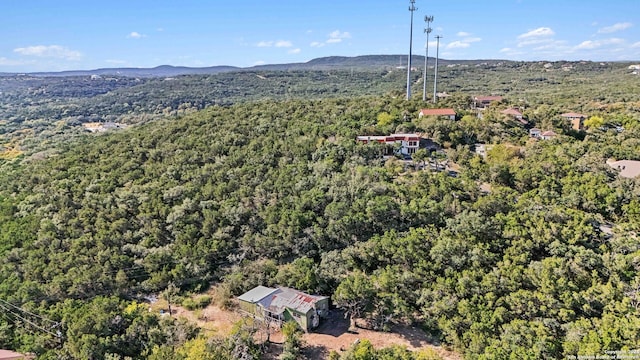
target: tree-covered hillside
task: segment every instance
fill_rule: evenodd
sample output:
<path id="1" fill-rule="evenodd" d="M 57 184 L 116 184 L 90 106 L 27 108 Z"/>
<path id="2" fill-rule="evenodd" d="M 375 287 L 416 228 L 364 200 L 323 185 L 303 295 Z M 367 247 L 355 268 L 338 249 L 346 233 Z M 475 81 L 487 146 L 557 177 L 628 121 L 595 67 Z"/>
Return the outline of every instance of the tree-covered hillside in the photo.
<path id="1" fill-rule="evenodd" d="M 231 104 L 268 99 L 279 100 L 341 98 L 359 96 L 385 96 L 404 97 L 406 70 L 392 66 L 383 66 L 372 57 L 366 63 L 373 61 L 374 66 L 365 66 L 356 58 L 344 58 L 335 69 L 274 71 L 267 69 L 213 74 L 147 78 L 108 77 L 92 78 L 88 76 L 48 77 L 18 76 L 0 77 L 0 158 L 43 151 L 82 134 L 82 124 L 93 122 L 115 122 L 127 124 L 138 124 L 170 116 L 178 116 L 216 105 L 227 106 Z M 547 117 L 555 111 L 559 114 L 567 110 L 580 111 L 601 111 L 613 107 L 637 111 L 640 107 L 640 78 L 627 69 L 628 64 L 617 63 L 569 62 L 479 62 L 462 61 L 441 63 L 438 80 L 438 91 L 467 96 L 454 105 L 459 109 L 468 104 L 468 97 L 484 95 L 505 95 L 517 106 L 536 112 L 534 116 Z M 414 98 L 422 98 L 422 70 L 412 72 Z M 434 72 L 432 61 L 430 66 L 427 93 L 431 98 Z M 331 59 L 317 59 L 322 63 Z"/>
<path id="2" fill-rule="evenodd" d="M 242 325 L 226 338 L 199 331 L 192 325 L 148 312 L 141 303 L 143 296 L 170 294 L 173 284 L 182 292 L 198 292 L 214 284 L 235 296 L 257 285 L 282 285 L 333 297 L 333 302 L 369 326 L 384 331 L 394 322 L 414 323 L 472 359 L 532 359 L 604 354 L 608 351 L 635 349 L 640 341 L 640 240 L 640 180 L 624 178 L 604 163 L 610 158 L 640 160 L 638 97 L 636 77 L 598 88 L 588 79 L 582 88 L 570 71 L 560 70 L 544 75 L 558 84 L 523 86 L 515 82 L 505 99 L 478 119 L 471 116 L 468 93 L 454 93 L 440 104 L 459 109 L 461 121 L 417 117 L 422 101 L 403 101 L 401 96 L 349 96 L 311 100 L 283 98 L 210 106 L 205 110 L 146 123 L 122 131 L 56 144 L 56 150 L 0 162 L 0 347 L 34 352 L 44 359 L 111 359 L 115 358 L 190 359 L 196 346 L 213 359 L 259 358 L 261 349 Z M 380 146 L 356 144 L 355 135 L 387 134 L 391 132 L 419 132 L 445 145 L 445 153 L 421 154 L 414 163 L 380 158 Z M 559 136 L 546 142 L 530 138 L 524 125 L 500 114 L 501 109 L 521 103 L 517 94 L 528 94 L 525 112 L 531 125 L 554 129 Z M 566 110 L 584 111 L 597 116 L 586 131 L 572 131 L 557 115 Z M 343 359 L 356 359 L 355 353 L 368 353 L 373 359 L 390 359 L 402 352 L 379 351 L 361 347 L 341 354 Z M 501 75 L 451 68 L 471 75 L 458 82 L 503 81 Z M 420 160 L 431 164 L 437 160 L 457 165 L 458 173 L 420 169 Z M 484 158 L 472 152 L 476 141 L 495 145 Z M 605 77 L 605 70 L 596 68 L 593 78 Z M 622 79 L 624 69 L 609 70 Z"/>

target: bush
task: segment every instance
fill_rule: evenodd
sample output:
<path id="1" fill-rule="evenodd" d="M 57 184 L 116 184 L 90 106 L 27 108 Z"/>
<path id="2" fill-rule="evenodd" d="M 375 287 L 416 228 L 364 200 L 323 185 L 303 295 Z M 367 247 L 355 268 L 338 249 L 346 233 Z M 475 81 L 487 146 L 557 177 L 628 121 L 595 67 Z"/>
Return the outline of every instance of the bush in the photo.
<path id="1" fill-rule="evenodd" d="M 191 311 L 196 309 L 197 308 L 196 303 L 192 298 L 185 298 L 182 302 L 182 306 Z"/>
<path id="2" fill-rule="evenodd" d="M 208 295 L 203 295 L 193 299 L 195 298 L 185 298 L 182 302 L 182 306 L 191 311 L 198 309 L 201 309 L 206 307 L 211 303 L 212 297 Z"/>
<path id="3" fill-rule="evenodd" d="M 196 298 L 195 301 L 199 309 L 200 308 L 204 308 L 211 304 L 212 300 L 212 297 L 209 295 L 203 295 Z"/>
<path id="4" fill-rule="evenodd" d="M 231 299 L 232 297 L 232 293 L 229 285 L 223 283 L 216 288 L 214 296 L 213 301 L 216 305 L 225 310 L 229 310 L 233 307 L 233 303 Z"/>

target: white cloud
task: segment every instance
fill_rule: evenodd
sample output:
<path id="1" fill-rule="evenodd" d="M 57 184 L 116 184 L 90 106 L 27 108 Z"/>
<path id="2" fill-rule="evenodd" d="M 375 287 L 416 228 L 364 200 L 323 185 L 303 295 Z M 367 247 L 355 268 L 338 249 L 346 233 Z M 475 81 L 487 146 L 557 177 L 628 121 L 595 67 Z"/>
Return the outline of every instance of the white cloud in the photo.
<path id="1" fill-rule="evenodd" d="M 343 41 L 345 39 L 351 38 L 351 36 L 349 32 L 340 32 L 339 30 L 335 30 L 329 34 L 329 39 L 325 42 L 328 43 L 339 43 Z"/>
<path id="2" fill-rule="evenodd" d="M 553 36 L 555 33 L 551 28 L 545 27 L 540 27 L 518 36 L 517 47 L 522 47 L 535 46 L 537 50 L 546 49 L 550 49 L 564 44 L 564 41 L 558 41 L 553 38 Z"/>
<path id="3" fill-rule="evenodd" d="M 317 48 L 322 47 L 328 44 L 334 44 L 342 42 L 344 39 L 348 39 L 351 38 L 351 34 L 348 32 L 342 32 L 338 30 L 336 30 L 328 34 L 328 38 L 325 42 L 314 41 L 310 43 L 310 46 L 313 47 Z"/>
<path id="4" fill-rule="evenodd" d="M 455 42 L 449 43 L 446 47 L 447 49 L 462 48 L 467 48 L 471 45 L 470 44 L 465 42 L 459 41 L 453 41 Z"/>
<path id="5" fill-rule="evenodd" d="M 640 42 L 637 42 L 633 44 L 632 43 L 631 48 L 640 48 Z"/>
<path id="6" fill-rule="evenodd" d="M 275 43 L 274 47 L 291 47 L 293 46 L 291 42 L 290 41 L 280 40 L 276 42 Z"/>
<path id="7" fill-rule="evenodd" d="M 287 52 L 290 54 L 298 54 L 302 51 L 301 50 L 300 48 L 294 48 L 296 49 L 292 49 Z"/>
<path id="8" fill-rule="evenodd" d="M 82 53 L 59 45 L 39 45 L 35 46 L 32 46 L 17 48 L 13 50 L 16 53 L 27 56 L 32 56 L 50 58 L 55 58 L 69 60 L 78 60 L 82 57 Z"/>
<path id="9" fill-rule="evenodd" d="M 500 50 L 499 51 L 499 52 L 504 53 L 508 53 L 513 51 L 513 49 L 511 48 L 506 47 L 508 48 L 503 48 Z"/>
<path id="10" fill-rule="evenodd" d="M 467 32 L 459 32 L 458 31 L 457 36 L 464 38 L 463 39 L 451 42 L 446 47 L 447 49 L 462 48 L 466 48 L 470 47 L 472 43 L 481 41 L 482 39 L 478 37 L 472 37 L 472 34 Z"/>
<path id="11" fill-rule="evenodd" d="M 260 60 L 255 62 L 254 61 L 253 66 L 255 66 L 265 65 L 267 63 L 264 61 Z"/>
<path id="12" fill-rule="evenodd" d="M 598 40 L 593 41 L 591 40 L 584 41 L 575 47 L 576 50 L 590 50 L 610 45 L 619 45 L 625 42 L 623 39 L 615 38 L 610 38 L 612 39 Z"/>
<path id="13" fill-rule="evenodd" d="M 293 45 L 291 41 L 283 40 L 280 40 L 276 41 L 261 41 L 255 45 L 258 47 L 276 47 L 281 48 L 288 47 L 292 47 Z"/>
<path id="14" fill-rule="evenodd" d="M 555 34 L 555 33 L 551 28 L 545 27 L 542 27 L 535 29 L 523 34 L 519 35 L 517 39 L 525 39 L 543 37 L 551 36 Z"/>
<path id="15" fill-rule="evenodd" d="M 146 37 L 146 35 L 134 31 L 127 35 L 127 39 L 128 38 L 138 39 Z"/>
<path id="16" fill-rule="evenodd" d="M 629 28 L 633 26 L 633 24 L 629 22 L 625 22 L 621 23 L 617 23 L 611 26 L 604 27 L 598 30 L 598 33 L 603 34 L 613 33 L 615 32 L 624 30 Z"/>

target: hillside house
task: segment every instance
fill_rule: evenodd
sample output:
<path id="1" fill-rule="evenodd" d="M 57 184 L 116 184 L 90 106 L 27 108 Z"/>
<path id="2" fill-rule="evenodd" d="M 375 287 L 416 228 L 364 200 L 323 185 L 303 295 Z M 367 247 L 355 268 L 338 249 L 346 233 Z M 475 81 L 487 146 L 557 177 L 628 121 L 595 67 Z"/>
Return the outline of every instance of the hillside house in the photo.
<path id="1" fill-rule="evenodd" d="M 455 120 L 457 115 L 455 111 L 451 108 L 439 108 L 435 109 L 421 109 L 419 113 L 419 118 L 422 118 L 424 116 L 445 117 L 451 120 Z"/>
<path id="2" fill-rule="evenodd" d="M 273 321 L 280 324 L 287 321 L 296 321 L 303 331 L 308 332 L 317 327 L 320 323 L 320 319 L 328 316 L 329 306 L 329 297 L 323 296 L 310 295 L 294 289 L 284 287 L 272 288 L 263 286 L 259 286 L 237 297 L 240 303 L 240 309 L 245 313 L 249 315 L 262 320 Z"/>
<path id="3" fill-rule="evenodd" d="M 531 137 L 543 140 L 547 140 L 555 138 L 557 135 L 554 131 L 550 130 L 546 131 L 543 131 L 537 128 L 533 128 L 529 130 L 529 134 L 530 136 Z"/>
<path id="4" fill-rule="evenodd" d="M 549 140 L 554 138 L 558 135 L 553 131 L 549 130 L 550 131 L 545 131 L 541 133 L 539 138 L 543 140 Z"/>
<path id="5" fill-rule="evenodd" d="M 511 108 L 501 111 L 501 114 L 503 114 L 511 117 L 517 120 L 521 121 L 523 120 L 523 116 L 522 112 L 518 109 L 514 108 Z"/>
<path id="6" fill-rule="evenodd" d="M 414 154 L 419 147 L 420 143 L 420 137 L 416 134 L 393 134 L 386 136 L 358 136 L 356 140 L 358 143 L 367 144 L 373 142 L 389 145 L 383 155 L 392 155 L 394 148 L 397 143 L 400 147 L 398 152 L 403 155 L 409 155 Z"/>
<path id="7" fill-rule="evenodd" d="M 567 113 L 566 113 L 559 115 L 563 118 L 567 120 L 572 123 L 572 128 L 575 130 L 582 130 L 584 127 L 584 121 L 587 117 L 587 115 L 571 112 Z"/>
<path id="8" fill-rule="evenodd" d="M 503 96 L 475 96 L 473 99 L 473 104 L 474 108 L 478 108 L 483 109 L 489 107 L 489 105 L 493 102 L 499 102 L 503 100 Z"/>

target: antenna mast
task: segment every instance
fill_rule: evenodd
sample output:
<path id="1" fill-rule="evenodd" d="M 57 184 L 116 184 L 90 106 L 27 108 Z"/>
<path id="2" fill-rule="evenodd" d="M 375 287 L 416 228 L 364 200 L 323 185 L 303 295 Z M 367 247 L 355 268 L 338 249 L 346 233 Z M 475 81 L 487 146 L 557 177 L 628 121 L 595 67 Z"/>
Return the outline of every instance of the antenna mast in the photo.
<path id="1" fill-rule="evenodd" d="M 426 47 L 425 56 L 424 68 L 423 85 L 423 101 L 426 101 L 427 78 L 428 60 L 429 35 L 432 31 L 432 30 L 429 25 L 432 21 L 433 23 L 434 17 L 432 16 L 425 16 L 424 21 L 426 22 L 427 26 L 424 30 L 424 31 L 427 35 Z"/>
<path id="2" fill-rule="evenodd" d="M 414 11 L 418 9 L 415 6 L 415 0 L 410 0 L 410 5 L 409 10 L 411 13 L 410 37 L 410 43 L 408 59 L 407 74 L 407 90 L 406 99 L 409 100 L 411 96 L 411 92 L 410 75 L 411 72 L 412 42 L 413 16 Z"/>
<path id="3" fill-rule="evenodd" d="M 436 103 L 437 101 L 437 82 L 438 68 L 439 48 L 439 42 L 442 37 L 443 36 L 438 35 L 437 37 L 436 35 L 437 43 L 437 49 L 435 63 L 434 85 L 433 96 L 433 102 Z"/>

